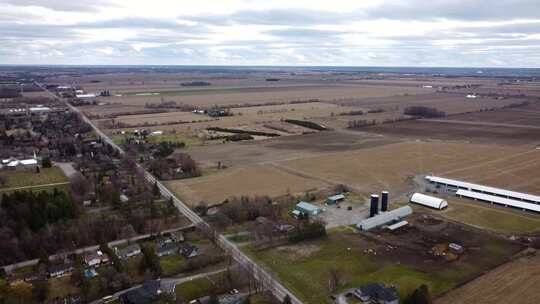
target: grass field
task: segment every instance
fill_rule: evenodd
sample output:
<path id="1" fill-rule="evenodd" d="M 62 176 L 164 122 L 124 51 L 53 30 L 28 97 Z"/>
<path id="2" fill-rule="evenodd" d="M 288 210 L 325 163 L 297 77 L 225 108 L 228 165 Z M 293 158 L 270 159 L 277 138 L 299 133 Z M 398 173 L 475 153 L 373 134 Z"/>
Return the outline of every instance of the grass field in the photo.
<path id="1" fill-rule="evenodd" d="M 467 284 L 448 293 L 436 301 L 437 304 L 451 304 L 458 303 L 465 304 L 488 303 L 503 303 L 526 304 L 533 304 L 540 303 L 540 290 L 538 286 L 540 283 L 540 255 L 529 257 L 524 257 L 503 265 L 478 278 Z"/>
<path id="2" fill-rule="evenodd" d="M 331 303 L 330 296 L 327 286 L 329 278 L 328 270 L 333 267 L 340 272 L 345 283 L 340 289 L 356 287 L 371 282 L 382 282 L 396 286 L 401 297 L 408 295 L 421 284 L 427 284 L 434 296 L 449 290 L 466 279 L 490 268 L 504 260 L 508 254 L 508 244 L 496 239 L 490 239 L 482 249 L 482 257 L 477 256 L 473 259 L 461 261 L 454 264 L 441 266 L 430 271 L 420 269 L 397 256 L 392 254 L 385 256 L 368 255 L 363 251 L 369 247 L 369 243 L 358 243 L 359 236 L 352 232 L 334 232 L 325 239 L 303 243 L 256 252 L 246 249 L 247 253 L 277 274 L 281 281 L 306 303 Z M 412 255 L 418 254 L 412 251 Z"/>
<path id="3" fill-rule="evenodd" d="M 212 290 L 213 286 L 212 282 L 207 278 L 200 278 L 194 280 L 176 285 L 175 290 L 176 295 L 178 299 L 181 299 L 187 302 L 204 296 L 208 295 L 211 290 Z"/>
<path id="4" fill-rule="evenodd" d="M 164 276 L 173 275 L 180 272 L 185 266 L 186 264 L 186 260 L 181 255 L 177 254 L 172 254 L 174 255 L 171 255 L 160 258 L 160 263 L 163 273 Z"/>
<path id="5" fill-rule="evenodd" d="M 520 211 L 509 210 L 502 208 L 498 208 L 485 203 L 462 199 L 455 198 L 449 200 L 449 207 L 445 210 L 439 213 L 441 215 L 450 219 L 474 226 L 499 232 L 509 234 L 519 234 L 535 232 L 540 230 L 540 217 L 532 214 L 526 214 Z"/>
<path id="6" fill-rule="evenodd" d="M 36 170 L 20 171 L 0 171 L 0 176 L 7 178 L 7 183 L 1 187 L 0 186 L 0 191 L 5 190 L 14 190 L 13 188 L 44 185 L 51 184 L 68 182 L 68 180 L 61 169 L 57 167 L 53 167 L 49 168 L 41 168 L 40 173 L 36 173 Z"/>
<path id="7" fill-rule="evenodd" d="M 289 193 L 294 194 L 314 189 L 326 187 L 325 183 L 301 177 L 284 172 L 270 166 L 260 165 L 250 166 L 226 169 L 215 174 L 192 179 L 172 181 L 166 182 L 168 186 L 173 192 L 177 193 L 193 205 L 199 203 L 202 199 L 212 204 L 219 203 L 232 196 L 238 196 L 245 195 L 249 196 L 260 195 L 279 196 Z M 185 191 L 187 186 L 191 191 Z"/>

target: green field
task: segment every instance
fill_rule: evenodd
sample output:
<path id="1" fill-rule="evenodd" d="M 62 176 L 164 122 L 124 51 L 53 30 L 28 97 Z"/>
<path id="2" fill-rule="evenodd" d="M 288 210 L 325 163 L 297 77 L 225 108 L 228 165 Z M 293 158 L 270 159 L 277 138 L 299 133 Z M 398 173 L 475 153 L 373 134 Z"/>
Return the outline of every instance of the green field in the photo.
<path id="1" fill-rule="evenodd" d="M 510 234 L 513 233 L 528 233 L 540 230 L 540 217 L 532 214 L 525 214 L 524 212 L 499 208 L 490 205 L 486 203 L 455 199 L 449 201 L 449 208 L 440 214 L 450 219 L 474 226 L 489 229 L 498 232 Z"/>
<path id="2" fill-rule="evenodd" d="M 188 136 L 184 134 L 178 133 L 174 134 L 168 134 L 153 136 L 148 136 L 147 138 L 148 142 L 158 143 L 167 141 L 168 142 L 181 143 L 181 142 L 185 143 L 186 146 L 190 146 L 201 145 L 202 143 L 201 139 L 197 137 L 193 136 Z"/>
<path id="3" fill-rule="evenodd" d="M 200 278 L 194 280 L 176 285 L 175 290 L 176 296 L 177 294 L 177 299 L 181 299 L 185 301 L 189 301 L 205 296 L 209 295 L 210 292 L 213 288 L 213 284 L 209 279 L 205 278 Z"/>
<path id="4" fill-rule="evenodd" d="M 174 254 L 172 255 L 171 255 L 160 258 L 160 263 L 163 273 L 164 276 L 168 276 L 176 274 L 180 272 L 185 268 L 186 264 L 186 260 L 179 254 Z"/>
<path id="5" fill-rule="evenodd" d="M 0 176 L 5 177 L 7 181 L 6 184 L 0 187 L 0 191 L 11 191 L 21 187 L 31 187 L 43 185 L 62 183 L 67 183 L 68 179 L 60 168 L 56 167 L 52 167 L 50 168 L 41 168 L 40 173 L 36 173 L 36 170 L 22 171 L 4 171 L 0 172 Z"/>
<path id="6" fill-rule="evenodd" d="M 460 261 L 433 271 L 427 272 L 405 262 L 405 258 L 402 262 L 399 257 L 380 257 L 364 254 L 365 245 L 355 244 L 355 238 L 361 238 L 353 232 L 342 231 L 332 231 L 327 238 L 298 244 L 288 252 L 276 248 L 255 252 L 245 246 L 245 251 L 272 271 L 277 274 L 281 281 L 296 295 L 306 303 L 331 303 L 329 290 L 328 292 L 329 269 L 334 268 L 341 273 L 345 282 L 341 289 L 356 287 L 372 282 L 382 282 L 396 286 L 401 298 L 405 297 L 422 284 L 426 284 L 435 296 L 449 290 L 465 280 L 490 268 L 504 260 L 509 249 L 507 243 L 494 239 L 490 240 L 482 249 L 482 255 L 488 257 L 479 262 L 478 257 L 472 260 Z"/>

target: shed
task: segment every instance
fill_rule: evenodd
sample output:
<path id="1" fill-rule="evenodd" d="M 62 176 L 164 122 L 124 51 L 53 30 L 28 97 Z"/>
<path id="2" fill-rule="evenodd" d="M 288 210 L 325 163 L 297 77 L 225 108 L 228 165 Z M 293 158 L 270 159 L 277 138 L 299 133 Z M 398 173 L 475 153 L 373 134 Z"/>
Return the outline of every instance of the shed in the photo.
<path id="1" fill-rule="evenodd" d="M 410 197 L 410 202 L 422 205 L 428 207 L 436 209 L 441 210 L 447 207 L 448 205 L 447 201 L 439 198 L 419 193 L 415 193 Z"/>
<path id="2" fill-rule="evenodd" d="M 326 199 L 326 203 L 329 205 L 336 204 L 344 200 L 345 198 L 346 197 L 342 194 L 338 194 L 331 196 Z"/>
<path id="3" fill-rule="evenodd" d="M 324 210 L 319 207 L 307 202 L 302 201 L 298 203 L 295 208 L 298 212 L 312 216 L 315 216 L 323 212 L 323 211 Z"/>

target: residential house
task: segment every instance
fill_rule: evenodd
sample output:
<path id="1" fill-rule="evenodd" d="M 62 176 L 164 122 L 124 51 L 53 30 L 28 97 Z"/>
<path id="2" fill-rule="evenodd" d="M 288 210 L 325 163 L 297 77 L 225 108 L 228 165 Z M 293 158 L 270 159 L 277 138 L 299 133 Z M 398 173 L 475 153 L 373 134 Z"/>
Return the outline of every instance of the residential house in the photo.
<path id="1" fill-rule="evenodd" d="M 47 275 L 49 278 L 53 278 L 60 277 L 71 274 L 71 273 L 74 269 L 74 265 L 71 261 L 66 263 L 56 264 L 48 266 L 47 269 Z"/>
<path id="2" fill-rule="evenodd" d="M 141 247 L 137 244 L 132 244 L 120 249 L 117 247 L 114 248 L 115 252 L 118 257 L 119 258 L 124 260 L 125 259 L 141 254 Z"/>
<path id="3" fill-rule="evenodd" d="M 191 258 L 195 257 L 199 255 L 199 251 L 197 247 L 189 244 L 183 244 L 180 248 L 180 253 L 186 258 Z"/>
<path id="4" fill-rule="evenodd" d="M 84 257 L 84 262 L 86 266 L 91 267 L 97 267 L 103 264 L 105 264 L 109 262 L 109 257 L 105 254 L 102 252 L 98 250 L 98 251 L 85 254 Z"/>
<path id="5" fill-rule="evenodd" d="M 167 243 L 164 243 L 160 245 L 157 246 L 156 251 L 156 255 L 160 257 L 165 256 L 171 255 L 177 253 L 179 250 L 178 244 L 171 242 Z"/>
<path id="6" fill-rule="evenodd" d="M 359 299 L 361 303 L 370 304 L 399 304 L 399 297 L 397 291 L 394 287 L 386 287 L 380 283 L 370 283 L 354 290 L 353 295 Z"/>
<path id="7" fill-rule="evenodd" d="M 142 286 L 131 290 L 121 295 L 119 299 L 121 303 L 126 304 L 149 304 L 154 303 L 157 298 L 162 292 L 161 284 L 160 280 L 152 280 L 144 282 Z"/>

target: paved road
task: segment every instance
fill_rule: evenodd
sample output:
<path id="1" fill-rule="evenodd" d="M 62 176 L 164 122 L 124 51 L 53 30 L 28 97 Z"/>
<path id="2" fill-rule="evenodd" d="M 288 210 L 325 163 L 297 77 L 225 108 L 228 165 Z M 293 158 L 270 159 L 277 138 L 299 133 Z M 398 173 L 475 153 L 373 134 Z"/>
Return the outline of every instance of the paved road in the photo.
<path id="1" fill-rule="evenodd" d="M 262 282 L 269 282 L 268 287 L 275 297 L 281 300 L 287 295 L 290 296 L 293 304 L 301 304 L 302 302 L 291 292 L 281 284 L 275 276 L 260 266 L 240 250 L 234 243 L 230 241 L 223 235 L 217 234 L 215 239 L 218 246 L 228 253 L 244 268 L 252 273 L 254 278 Z M 149 183 L 157 185 L 160 190 L 163 197 L 167 199 L 171 198 L 175 207 L 195 225 L 202 225 L 210 227 L 199 215 L 194 212 L 159 181 L 139 164 L 136 165 L 144 171 L 145 177 Z M 98 136 L 99 136 L 107 143 L 113 147 L 122 154 L 125 153 L 123 149 L 117 145 L 89 119 L 77 108 L 73 106 L 68 102 L 64 100 L 65 104 L 74 112 L 80 114 L 82 119 L 92 127 Z M 53 98 L 58 99 L 56 95 L 47 90 L 42 84 L 36 82 L 37 85 L 50 94 Z"/>

